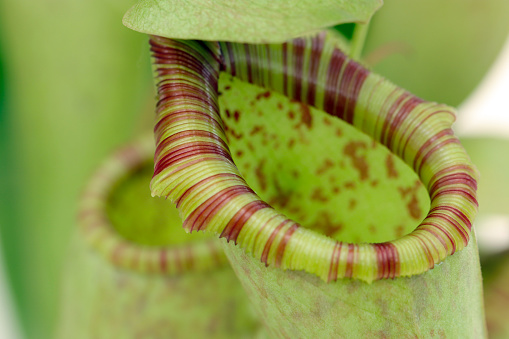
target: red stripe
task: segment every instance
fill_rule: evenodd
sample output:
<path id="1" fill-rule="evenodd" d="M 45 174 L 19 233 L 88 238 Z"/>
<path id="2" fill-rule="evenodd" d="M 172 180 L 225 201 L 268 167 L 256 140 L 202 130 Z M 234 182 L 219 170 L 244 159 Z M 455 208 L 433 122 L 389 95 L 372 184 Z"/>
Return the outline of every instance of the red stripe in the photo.
<path id="1" fill-rule="evenodd" d="M 165 249 L 161 249 L 160 252 L 160 264 L 159 264 L 161 272 L 166 272 L 168 267 L 167 266 L 167 250 Z"/>
<path id="2" fill-rule="evenodd" d="M 239 175 L 231 173 L 220 173 L 208 177 L 201 180 L 190 187 L 177 199 L 176 203 L 176 207 L 179 208 L 181 203 L 188 197 L 188 195 L 197 190 L 199 187 L 216 180 L 220 178 L 237 178 L 240 180 L 244 181 L 244 179 L 239 176 Z"/>
<path id="3" fill-rule="evenodd" d="M 441 178 L 441 177 L 445 176 L 445 173 L 457 171 L 461 171 L 460 173 L 474 171 L 471 167 L 467 165 L 462 164 L 460 165 L 453 165 L 449 167 L 443 169 L 435 173 L 432 177 L 429 184 L 430 185 Z"/>
<path id="4" fill-rule="evenodd" d="M 445 145 L 453 143 L 460 144 L 459 140 L 456 138 L 452 138 L 454 139 L 448 139 L 441 142 L 428 151 L 423 157 L 421 162 L 417 171 L 418 175 L 421 175 L 422 167 L 426 164 L 428 159 L 432 156 L 434 152 L 444 147 Z"/>
<path id="5" fill-rule="evenodd" d="M 170 152 L 161 158 L 157 163 L 154 171 L 154 175 L 156 175 L 165 169 L 173 165 L 183 161 L 189 158 L 199 155 L 204 155 L 209 154 L 218 155 L 226 160 L 233 161 L 228 151 L 217 145 L 208 145 L 204 143 L 203 145 L 193 145 L 189 146 L 185 149 L 178 150 L 176 153 Z"/>
<path id="6" fill-rule="evenodd" d="M 420 243 L 421 243 L 421 247 L 424 249 L 426 256 L 428 260 L 428 268 L 430 269 L 434 267 L 434 260 L 432 255 L 429 249 L 426 245 L 426 243 L 422 240 L 418 234 L 417 234 L 412 233 L 408 235 L 417 238 Z"/>
<path id="7" fill-rule="evenodd" d="M 225 45 L 226 45 L 229 57 L 230 65 L 229 64 L 230 69 L 229 71 L 232 76 L 236 76 L 236 69 L 235 60 L 235 56 L 233 52 L 232 43 L 226 42 Z"/>
<path id="8" fill-rule="evenodd" d="M 309 67 L 308 80 L 307 99 L 306 103 L 313 106 L 315 103 L 316 92 L 317 78 L 324 44 L 325 32 L 322 32 L 312 38 L 311 43 L 312 43 L 309 63 L 310 63 Z"/>
<path id="9" fill-rule="evenodd" d="M 187 131 L 178 132 L 167 137 L 161 141 L 158 140 L 157 143 L 158 143 L 155 151 L 156 156 L 160 154 L 166 148 L 170 145 L 170 144 L 185 138 L 191 138 L 200 137 L 212 139 L 218 142 L 224 149 L 228 149 L 228 145 L 220 137 L 213 133 L 208 131 L 196 130 L 189 130 Z"/>
<path id="10" fill-rule="evenodd" d="M 456 229 L 463 240 L 464 245 L 466 246 L 468 242 L 469 235 L 467 231 L 463 229 L 463 227 L 455 220 L 450 216 L 446 214 L 437 212 L 430 212 L 429 217 L 432 217 L 444 220 L 447 223 L 451 225 Z"/>
<path id="11" fill-rule="evenodd" d="M 354 250 L 356 246 L 353 244 L 348 244 L 348 250 L 346 268 L 345 273 L 345 277 L 350 278 L 351 278 L 353 273 L 354 255 Z"/>
<path id="12" fill-rule="evenodd" d="M 461 173 L 453 173 L 442 177 L 435 181 L 429 190 L 430 196 L 433 196 L 436 191 L 445 186 L 454 185 L 465 185 L 469 187 L 474 191 L 478 190 L 477 189 L 477 183 L 475 179 L 469 174 L 460 172 Z"/>
<path id="13" fill-rule="evenodd" d="M 253 83 L 253 79 L 251 66 L 252 60 L 250 52 L 249 45 L 248 44 L 244 44 L 245 58 L 245 62 L 247 74 L 247 80 L 249 83 Z"/>
<path id="14" fill-rule="evenodd" d="M 304 55 L 306 44 L 305 39 L 301 38 L 297 38 L 292 41 L 293 47 L 293 63 L 294 67 L 293 72 L 294 72 L 293 77 L 293 99 L 298 100 L 296 101 L 302 102 L 302 89 L 303 73 L 304 59 Z"/>
<path id="15" fill-rule="evenodd" d="M 335 102 L 337 95 L 337 85 L 338 81 L 343 65 L 347 58 L 345 54 L 338 49 L 334 49 L 332 53 L 330 62 L 328 67 L 324 91 L 324 99 L 323 110 L 328 113 L 334 115 Z"/>
<path id="16" fill-rule="evenodd" d="M 289 44 L 286 43 L 282 44 L 282 53 L 283 61 L 282 59 L 283 75 L 283 95 L 288 96 L 288 54 L 287 50 Z"/>
<path id="17" fill-rule="evenodd" d="M 405 102 L 390 125 L 388 132 L 386 144 L 388 148 L 393 149 L 393 139 L 395 131 L 397 130 L 406 119 L 411 112 L 420 104 L 425 101 L 415 96 L 413 96 Z M 403 136 L 401 134 L 400 143 Z"/>
<path id="18" fill-rule="evenodd" d="M 450 136 L 454 135 L 453 130 L 449 128 L 447 129 L 442 130 L 428 139 L 427 139 L 425 143 L 423 143 L 419 150 L 418 150 L 414 159 L 413 166 L 414 169 L 417 168 L 417 162 L 420 158 L 420 157 L 424 152 L 424 151 L 438 140 L 443 137 Z M 429 149 L 428 151 L 421 162 L 421 166 L 429 152 Z M 436 146 L 433 147 L 432 150 L 436 148 Z"/>
<path id="19" fill-rule="evenodd" d="M 443 195 L 460 195 L 466 198 L 473 204 L 478 207 L 478 203 L 477 200 L 474 195 L 464 190 L 460 189 L 443 189 L 437 193 L 436 192 L 432 198 L 432 200 L 434 200 Z"/>
<path id="20" fill-rule="evenodd" d="M 261 260 L 263 262 L 268 266 L 268 257 L 270 249 L 275 238 L 280 231 L 280 230 L 291 220 L 287 219 L 286 220 L 280 223 L 272 232 L 264 247 L 264 249 L 262 253 Z"/>
<path id="21" fill-rule="evenodd" d="M 404 92 L 395 100 L 389 109 L 387 114 L 386 114 L 384 122 L 381 130 L 380 141 L 385 145 L 387 145 L 386 138 L 386 133 L 389 132 L 388 130 L 390 127 L 393 117 L 394 114 L 398 112 L 398 108 L 402 105 L 401 104 L 410 98 L 411 94 L 407 92 Z"/>
<path id="22" fill-rule="evenodd" d="M 447 248 L 447 244 L 445 241 L 440 235 L 435 232 L 435 228 L 422 228 L 422 232 L 423 231 L 430 233 L 439 241 L 440 241 L 445 250 L 447 251 L 448 247 Z M 441 229 L 438 229 L 443 232 L 445 232 Z M 439 252 L 438 250 L 437 248 L 437 252 Z M 436 250 L 436 247 L 435 248 Z"/>
<path id="23" fill-rule="evenodd" d="M 349 95 L 347 98 L 346 107 L 345 121 L 351 124 L 353 124 L 355 109 L 357 102 L 358 97 L 365 80 L 369 76 L 369 71 L 364 68 L 353 61 L 357 68 L 352 82 L 350 82 Z"/>
<path id="24" fill-rule="evenodd" d="M 266 56 L 267 56 L 265 61 L 266 61 L 268 69 L 270 70 L 272 68 L 271 65 L 271 50 L 270 45 L 266 45 Z M 268 81 L 267 88 L 275 88 L 273 87 L 272 78 L 272 72 L 267 72 Z"/>
<path id="25" fill-rule="evenodd" d="M 239 210 L 228 223 L 222 232 L 219 238 L 225 237 L 228 241 L 232 240 L 237 244 L 237 237 L 247 221 L 250 219 L 253 214 L 262 209 L 269 208 L 271 207 L 268 204 L 260 200 L 256 200 L 247 204 L 241 208 Z"/>
<path id="26" fill-rule="evenodd" d="M 295 224 L 288 228 L 279 244 L 277 249 L 276 250 L 276 264 L 275 262 L 276 267 L 280 267 L 281 265 L 285 250 L 287 244 L 294 233 L 299 227 L 299 224 Z"/>
<path id="27" fill-rule="evenodd" d="M 334 281 L 337 280 L 338 274 L 338 269 L 341 250 L 342 246 L 342 242 L 336 242 L 331 258 L 331 261 L 329 269 L 328 282 Z"/>
<path id="28" fill-rule="evenodd" d="M 432 221 L 427 218 L 422 222 L 420 226 L 424 226 L 425 225 L 430 226 L 441 231 L 448 239 L 450 244 L 452 245 L 452 250 L 450 254 L 454 253 L 456 250 L 456 245 L 453 238 L 452 237 L 449 232 L 440 225 Z"/>
<path id="29" fill-rule="evenodd" d="M 402 150 L 400 154 L 404 155 L 409 142 L 413 139 L 413 136 L 416 131 L 420 129 L 423 124 L 435 114 L 446 113 L 453 114 L 449 111 L 445 110 L 439 110 L 432 113 L 431 113 L 425 118 L 417 124 L 411 132 L 406 139 L 405 143 Z M 426 109 L 422 113 L 426 112 L 430 109 Z"/>
<path id="30" fill-rule="evenodd" d="M 459 209 L 452 206 L 438 206 L 431 209 L 429 213 L 442 210 L 448 211 L 452 213 L 458 217 L 470 230 L 472 225 L 472 224 L 469 218 L 461 211 Z"/>
<path id="31" fill-rule="evenodd" d="M 352 61 L 347 61 L 347 62 L 340 76 L 338 90 L 336 94 L 335 104 L 333 110 L 332 115 L 336 116 L 343 120 L 345 119 L 346 105 L 349 87 L 357 69 Z"/>
<path id="32" fill-rule="evenodd" d="M 167 125 L 181 121 L 199 120 L 210 126 L 212 126 L 224 132 L 223 127 L 218 121 L 209 115 L 201 112 L 188 110 L 177 111 L 168 114 L 158 121 L 153 130 L 157 133 L 163 133 L 167 126 Z"/>
<path id="33" fill-rule="evenodd" d="M 248 193 L 254 193 L 251 189 L 243 185 L 236 185 L 224 189 L 216 193 L 194 210 L 184 222 L 184 228 L 189 229 L 191 232 L 195 230 L 201 230 L 204 226 L 206 227 L 208 223 L 217 213 L 217 212 L 227 204 L 231 202 L 231 200 L 237 196 Z"/>

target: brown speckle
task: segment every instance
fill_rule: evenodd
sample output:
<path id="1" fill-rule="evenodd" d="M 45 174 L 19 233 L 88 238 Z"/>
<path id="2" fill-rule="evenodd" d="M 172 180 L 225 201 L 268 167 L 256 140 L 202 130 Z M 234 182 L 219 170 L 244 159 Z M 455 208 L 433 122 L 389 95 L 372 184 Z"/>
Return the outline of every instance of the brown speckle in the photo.
<path id="1" fill-rule="evenodd" d="M 238 150 L 237 152 L 236 150 L 236 156 L 238 157 L 242 157 L 243 153 L 243 151 L 242 150 Z"/>
<path id="2" fill-rule="evenodd" d="M 267 180 L 264 173 L 263 172 L 263 168 L 265 164 L 266 160 L 267 159 L 261 159 L 258 165 L 255 169 L 255 174 L 259 184 L 262 191 L 266 191 L 267 187 Z"/>
<path id="3" fill-rule="evenodd" d="M 335 234 L 343 229 L 343 224 L 339 222 L 333 222 L 331 217 L 329 213 L 325 211 L 319 214 L 318 219 L 314 222 L 314 226 L 313 229 L 320 231 L 327 236 L 331 237 Z"/>
<path id="4" fill-rule="evenodd" d="M 292 120 L 295 118 L 295 113 L 293 111 L 289 111 L 288 114 L 288 118 Z"/>
<path id="5" fill-rule="evenodd" d="M 240 112 L 236 110 L 234 113 L 234 118 L 236 122 L 238 122 L 240 117 Z"/>
<path id="6" fill-rule="evenodd" d="M 416 195 L 415 192 L 412 196 L 412 197 L 408 203 L 407 206 L 408 211 L 411 217 L 417 220 L 419 220 L 421 217 L 421 211 L 419 207 L 419 203 Z"/>
<path id="7" fill-rule="evenodd" d="M 311 195 L 311 200 L 314 200 L 322 202 L 327 202 L 328 200 L 329 199 L 325 196 L 324 196 L 321 188 L 318 188 L 314 189 Z"/>
<path id="8" fill-rule="evenodd" d="M 289 149 L 293 148 L 294 144 L 295 146 L 295 141 L 294 139 L 290 139 L 288 142 L 288 147 Z"/>
<path id="9" fill-rule="evenodd" d="M 310 110 L 310 108 L 305 104 L 301 103 L 300 106 L 301 119 L 301 123 L 304 124 L 309 130 L 312 126 L 312 116 Z"/>
<path id="10" fill-rule="evenodd" d="M 271 96 L 271 92 L 269 91 L 265 91 L 267 92 L 260 93 L 256 96 L 256 100 L 259 100 L 263 98 L 269 98 Z"/>
<path id="11" fill-rule="evenodd" d="M 356 207 L 357 203 L 357 201 L 356 200 L 352 198 L 353 199 L 350 199 L 348 208 L 351 210 L 352 210 Z"/>
<path id="12" fill-rule="evenodd" d="M 335 134 L 337 137 L 341 137 L 343 135 L 343 131 L 339 128 L 336 128 L 335 130 Z"/>
<path id="13" fill-rule="evenodd" d="M 284 109 L 283 108 L 283 106 L 281 102 L 278 102 L 277 104 L 277 108 L 280 110 Z"/>
<path id="14" fill-rule="evenodd" d="M 395 234 L 397 238 L 402 237 L 404 234 L 404 227 L 401 225 L 400 225 L 395 228 Z"/>
<path id="15" fill-rule="evenodd" d="M 394 158 L 393 160 L 393 155 L 389 154 L 388 154 L 386 158 L 385 164 L 387 172 L 387 177 L 390 178 L 397 178 L 399 175 L 395 167 Z"/>
<path id="16" fill-rule="evenodd" d="M 355 182 L 351 181 L 346 182 L 344 183 L 344 187 L 347 189 L 355 189 L 356 185 Z"/>
<path id="17" fill-rule="evenodd" d="M 316 175 L 320 175 L 324 173 L 328 170 L 332 168 L 334 165 L 333 161 L 329 159 L 325 159 L 323 163 L 316 171 Z"/>
<path id="18" fill-rule="evenodd" d="M 281 186 L 279 182 L 276 177 L 273 177 L 272 184 L 276 191 L 276 195 L 272 197 L 269 201 L 269 204 L 283 208 L 287 206 L 289 202 L 292 195 L 290 192 L 286 192 Z"/>
<path id="19" fill-rule="evenodd" d="M 230 128 L 229 130 L 229 134 L 233 136 L 234 138 L 239 140 L 243 138 L 243 133 L 238 133 L 234 130 Z"/>
<path id="20" fill-rule="evenodd" d="M 258 133 L 264 129 L 264 126 L 262 125 L 254 125 L 252 129 L 249 134 L 251 136 L 253 136 Z"/>
<path id="21" fill-rule="evenodd" d="M 411 217 L 420 221 L 422 212 L 419 206 L 419 202 L 417 198 L 417 193 L 422 184 L 421 184 L 419 180 L 416 180 L 413 186 L 407 187 L 397 187 L 400 193 L 403 200 L 409 199 L 406 206 L 409 214 Z"/>
<path id="22" fill-rule="evenodd" d="M 357 141 L 352 141 L 347 144 L 343 149 L 343 153 L 351 159 L 353 165 L 358 172 L 360 177 L 360 180 L 364 180 L 368 179 L 368 171 L 369 167 L 365 157 L 358 154 L 359 149 L 367 149 L 366 143 Z"/>

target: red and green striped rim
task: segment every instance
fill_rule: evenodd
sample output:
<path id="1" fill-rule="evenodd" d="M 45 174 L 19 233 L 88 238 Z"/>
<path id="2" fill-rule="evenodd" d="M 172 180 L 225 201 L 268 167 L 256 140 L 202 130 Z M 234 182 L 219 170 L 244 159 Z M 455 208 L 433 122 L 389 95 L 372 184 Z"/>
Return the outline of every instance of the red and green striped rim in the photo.
<path id="1" fill-rule="evenodd" d="M 207 230 L 236 243 L 266 264 L 286 269 L 307 271 L 329 282 L 345 277 L 367 281 L 416 275 L 427 271 L 453 253 L 464 248 L 469 241 L 473 219 L 477 211 L 476 190 L 477 171 L 451 129 L 455 116 L 454 109 L 445 105 L 425 101 L 396 86 L 350 59 L 338 48 L 329 34 L 324 32 L 312 37 L 295 39 L 283 44 L 259 45 L 232 43 L 174 40 L 153 36 L 150 40 L 158 92 L 156 135 L 155 171 L 151 186 L 153 195 L 167 197 L 176 204 L 184 220 L 184 227 L 188 232 Z M 414 231 L 398 239 L 382 243 L 352 243 L 340 242 L 304 227 L 284 216 L 258 197 L 245 181 L 236 166 L 230 152 L 218 106 L 218 79 L 221 70 L 243 80 L 281 93 L 290 98 L 320 109 L 351 124 L 385 146 L 413 169 L 427 189 L 431 200 L 430 211 Z"/>
<path id="2" fill-rule="evenodd" d="M 119 150 L 107 159 L 94 174 L 88 183 L 82 195 L 79 206 L 78 218 L 81 234 L 88 245 L 114 266 L 131 271 L 168 275 L 175 275 L 190 272 L 206 271 L 226 265 L 226 259 L 216 238 L 181 245 L 163 246 L 150 246 L 137 244 L 129 241 L 117 233 L 108 216 L 107 211 L 108 198 L 118 182 L 151 160 L 154 150 L 152 137 L 146 137 Z M 180 221 L 176 221 L 172 227 L 180 228 Z"/>

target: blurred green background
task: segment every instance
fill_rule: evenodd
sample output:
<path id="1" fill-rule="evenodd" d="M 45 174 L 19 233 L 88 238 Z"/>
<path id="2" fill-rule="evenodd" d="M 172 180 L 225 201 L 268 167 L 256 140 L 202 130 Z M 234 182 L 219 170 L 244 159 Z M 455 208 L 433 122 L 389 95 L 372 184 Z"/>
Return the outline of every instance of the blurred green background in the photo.
<path id="1" fill-rule="evenodd" d="M 5 262 L 6 274 L 23 333 L 28 338 L 51 338 L 58 314 L 61 267 L 66 257 L 73 254 L 67 252 L 68 240 L 75 223 L 75 205 L 86 179 L 108 152 L 152 126 L 153 93 L 146 36 L 122 27 L 121 17 L 135 0 L 80 1 L 48 0 L 2 0 L 0 4 L 0 189 L 1 200 L 0 215 L 1 248 Z M 509 2 L 505 0 L 432 0 L 426 1 L 386 0 L 384 6 L 374 17 L 370 26 L 363 57 L 368 65 L 397 84 L 426 99 L 458 105 L 472 92 L 489 68 L 503 44 L 509 30 Z M 339 28 L 347 36 L 351 34 L 352 24 Z"/>

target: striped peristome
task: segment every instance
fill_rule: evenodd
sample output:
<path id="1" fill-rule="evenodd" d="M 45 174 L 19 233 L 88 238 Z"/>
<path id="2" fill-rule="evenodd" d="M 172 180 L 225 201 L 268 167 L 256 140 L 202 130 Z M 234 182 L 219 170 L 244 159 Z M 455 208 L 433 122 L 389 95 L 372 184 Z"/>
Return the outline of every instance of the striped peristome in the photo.
<path id="1" fill-rule="evenodd" d="M 346 277 L 369 281 L 423 273 L 455 252 L 464 248 L 469 240 L 473 219 L 477 211 L 476 190 L 477 172 L 450 128 L 456 116 L 452 107 L 422 100 L 368 70 L 345 55 L 328 33 L 323 32 L 311 37 L 298 38 L 283 44 L 259 45 L 218 42 L 182 41 L 153 36 L 151 42 L 159 100 L 157 106 L 155 173 L 151 185 L 153 195 L 167 197 L 177 204 L 187 231 L 207 230 L 233 241 L 268 265 L 316 274 L 324 280 L 331 281 Z M 351 124 L 385 146 L 402 159 L 417 173 L 429 192 L 431 205 L 429 213 L 414 231 L 396 240 L 377 244 L 340 242 L 306 228 L 287 218 L 260 199 L 246 183 L 233 162 L 219 113 L 217 86 L 220 70 L 246 81 L 282 93 L 291 99 L 316 107 Z"/>

